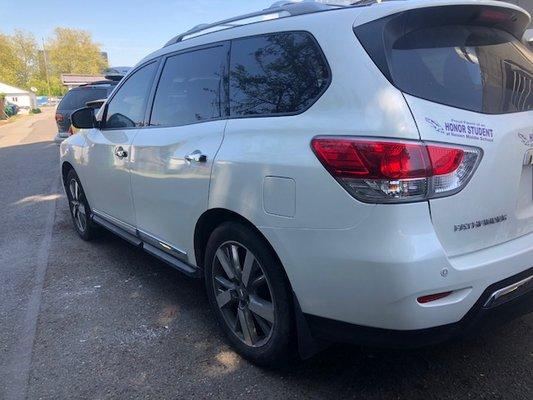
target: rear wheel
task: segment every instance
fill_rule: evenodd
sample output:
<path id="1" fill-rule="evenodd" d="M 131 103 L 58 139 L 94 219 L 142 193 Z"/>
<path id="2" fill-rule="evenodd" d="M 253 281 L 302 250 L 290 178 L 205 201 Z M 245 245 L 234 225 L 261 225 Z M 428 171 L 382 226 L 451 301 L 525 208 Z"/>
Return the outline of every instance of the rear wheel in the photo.
<path id="1" fill-rule="evenodd" d="M 68 172 L 65 184 L 66 193 L 68 198 L 70 211 L 74 227 L 81 238 L 88 241 L 94 238 L 100 234 L 100 228 L 90 220 L 91 212 L 85 194 L 78 177 L 75 171 L 73 169 Z"/>
<path id="2" fill-rule="evenodd" d="M 221 327 L 230 343 L 243 357 L 262 365 L 275 365 L 285 360 L 292 354 L 290 345 L 293 337 L 290 289 L 283 270 L 277 258 L 259 235 L 248 227 L 239 223 L 229 222 L 223 224 L 214 231 L 209 240 L 206 253 L 205 266 L 205 277 L 209 300 Z"/>

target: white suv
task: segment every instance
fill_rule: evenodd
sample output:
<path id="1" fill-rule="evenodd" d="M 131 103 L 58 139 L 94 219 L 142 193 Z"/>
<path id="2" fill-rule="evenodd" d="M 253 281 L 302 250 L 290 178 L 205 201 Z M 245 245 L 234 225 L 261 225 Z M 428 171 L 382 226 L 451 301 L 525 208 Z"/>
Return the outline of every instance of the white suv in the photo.
<path id="1" fill-rule="evenodd" d="M 144 59 L 123 80 L 95 115 L 94 108 L 79 109 L 72 117 L 74 125 L 85 130 L 61 144 L 61 169 L 75 227 L 82 239 L 91 239 L 102 226 L 192 277 L 204 277 L 211 306 L 230 343 L 240 354 L 262 365 L 279 362 L 298 349 L 302 357 L 310 356 L 325 343 L 340 341 L 399 347 L 432 344 L 495 321 L 533 311 L 533 56 L 520 40 L 531 17 L 522 9 L 499 1 L 416 0 L 385 2 L 344 7 L 312 3 L 280 4 L 263 11 L 192 29 Z"/>

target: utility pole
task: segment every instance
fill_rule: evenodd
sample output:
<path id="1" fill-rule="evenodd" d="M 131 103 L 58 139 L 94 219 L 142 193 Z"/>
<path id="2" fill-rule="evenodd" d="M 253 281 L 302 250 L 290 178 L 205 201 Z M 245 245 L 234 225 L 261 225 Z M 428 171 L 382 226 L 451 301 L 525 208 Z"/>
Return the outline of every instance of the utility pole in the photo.
<path id="1" fill-rule="evenodd" d="M 44 38 L 42 38 L 43 51 L 43 55 L 45 74 L 47 82 L 48 90 L 48 97 L 51 97 L 51 90 L 49 77 L 48 70 L 47 59 L 46 55 L 45 42 Z"/>

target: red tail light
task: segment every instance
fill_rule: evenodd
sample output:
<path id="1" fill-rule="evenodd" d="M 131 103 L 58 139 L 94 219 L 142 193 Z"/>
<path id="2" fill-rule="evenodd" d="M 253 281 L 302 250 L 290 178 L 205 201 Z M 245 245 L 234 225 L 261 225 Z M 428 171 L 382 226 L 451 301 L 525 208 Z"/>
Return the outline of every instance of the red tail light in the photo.
<path id="1" fill-rule="evenodd" d="M 464 156 L 464 150 L 457 148 L 452 148 L 433 146 L 426 146 L 432 166 L 432 175 L 443 175 L 451 173 L 457 170 L 463 160 Z"/>
<path id="2" fill-rule="evenodd" d="M 418 303 L 422 304 L 426 304 L 434 301 L 442 299 L 447 297 L 453 293 L 452 291 L 448 291 L 450 292 L 446 292 L 428 295 L 420 297 L 417 299 Z"/>
<path id="3" fill-rule="evenodd" d="M 481 149 L 458 146 L 445 146 L 437 144 L 427 144 L 420 142 L 371 140 L 367 139 L 340 137 L 319 137 L 312 140 L 312 147 L 318 158 L 329 172 L 355 197 L 363 201 L 380 203 L 410 201 L 416 201 L 453 194 L 462 189 L 469 179 L 481 157 Z"/>
<path id="4" fill-rule="evenodd" d="M 487 8 L 482 11 L 479 18 L 480 21 L 493 22 L 498 22 L 511 21 L 513 16 L 513 14 L 509 12 L 503 10 L 499 10 L 489 9 Z"/>
<path id="5" fill-rule="evenodd" d="M 55 117 L 56 122 L 62 122 L 64 120 L 64 116 L 62 114 L 58 113 L 57 114 L 56 112 Z"/>

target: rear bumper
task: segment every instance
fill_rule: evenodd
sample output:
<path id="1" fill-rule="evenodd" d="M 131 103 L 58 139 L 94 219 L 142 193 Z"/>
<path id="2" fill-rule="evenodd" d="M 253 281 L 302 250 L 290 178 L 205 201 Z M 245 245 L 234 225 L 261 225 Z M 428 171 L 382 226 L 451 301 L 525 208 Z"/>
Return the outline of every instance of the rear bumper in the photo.
<path id="1" fill-rule="evenodd" d="M 60 144 L 63 141 L 69 137 L 69 133 L 67 132 L 58 132 L 55 137 L 54 140 L 54 141 L 56 144 Z"/>
<path id="2" fill-rule="evenodd" d="M 415 330 L 394 330 L 365 327 L 325 318 L 306 314 L 305 318 L 313 338 L 334 342 L 371 346 L 393 348 L 416 348 L 440 343 L 454 338 L 486 331 L 524 315 L 533 312 L 533 267 L 519 274 L 494 284 L 487 288 L 472 308 L 459 322 L 431 328 Z"/>
<path id="3" fill-rule="evenodd" d="M 356 326 L 363 326 L 392 331 L 418 331 L 460 323 L 494 284 L 518 275 L 533 267 L 533 232 L 502 244 L 459 256 L 449 257 L 443 248 L 432 225 L 427 204 L 417 203 L 389 207 L 377 206 L 370 212 L 366 221 L 350 229 L 291 229 L 261 228 L 281 259 L 303 313 Z M 422 304 L 417 301 L 419 297 L 446 292 L 453 293 L 442 299 Z"/>

